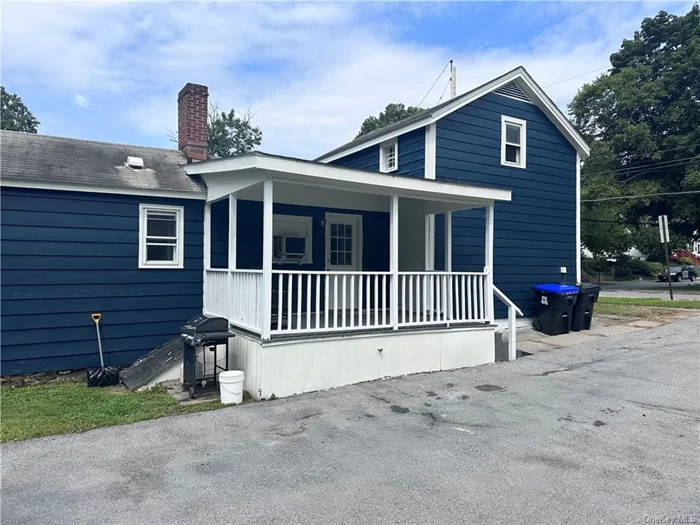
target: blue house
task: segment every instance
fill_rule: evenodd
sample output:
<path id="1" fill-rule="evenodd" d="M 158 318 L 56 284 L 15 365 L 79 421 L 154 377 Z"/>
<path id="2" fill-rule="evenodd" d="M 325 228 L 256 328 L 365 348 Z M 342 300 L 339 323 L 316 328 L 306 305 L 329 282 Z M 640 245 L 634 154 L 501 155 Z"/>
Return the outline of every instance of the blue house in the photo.
<path id="1" fill-rule="evenodd" d="M 494 361 L 497 318 L 508 317 L 510 359 L 515 358 L 515 314 L 534 314 L 529 286 L 536 282 L 579 278 L 579 160 L 589 152 L 586 144 L 524 69 L 519 68 L 446 103 L 351 142 L 312 161 L 255 152 L 222 160 L 207 158 L 207 87 L 187 83 L 178 96 L 179 151 L 2 132 L 2 374 L 12 374 L 93 366 L 98 362 L 92 312 L 102 312 L 103 343 L 108 364 L 127 364 L 176 337 L 183 322 L 201 312 L 226 317 L 237 336 L 229 341 L 231 366 L 246 371 L 245 388 L 255 397 L 282 396 L 394 375 L 471 366 Z"/>

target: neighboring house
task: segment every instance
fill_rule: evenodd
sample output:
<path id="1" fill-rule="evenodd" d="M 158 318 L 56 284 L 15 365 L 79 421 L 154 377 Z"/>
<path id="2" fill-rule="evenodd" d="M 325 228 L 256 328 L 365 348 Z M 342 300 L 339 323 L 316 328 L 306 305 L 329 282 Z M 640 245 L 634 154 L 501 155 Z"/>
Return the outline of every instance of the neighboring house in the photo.
<path id="1" fill-rule="evenodd" d="M 475 365 L 495 361 L 496 297 L 507 304 L 513 343 L 516 308 L 509 295 L 530 315 L 535 311 L 529 284 L 562 279 L 561 266 L 576 281 L 578 245 L 578 159 L 589 150 L 564 117 L 521 67 L 471 92 L 417 116 L 364 137 L 326 155 L 316 162 L 256 152 L 231 158 L 207 160 L 206 87 L 188 83 L 178 95 L 179 151 L 108 144 L 2 131 L 2 374 L 88 367 L 98 364 L 95 331 L 89 314 L 99 311 L 107 364 L 127 364 L 178 335 L 181 324 L 200 312 L 227 317 L 237 336 L 231 340 L 231 366 L 246 371 L 245 388 L 255 397 L 282 396 L 394 375 Z"/>

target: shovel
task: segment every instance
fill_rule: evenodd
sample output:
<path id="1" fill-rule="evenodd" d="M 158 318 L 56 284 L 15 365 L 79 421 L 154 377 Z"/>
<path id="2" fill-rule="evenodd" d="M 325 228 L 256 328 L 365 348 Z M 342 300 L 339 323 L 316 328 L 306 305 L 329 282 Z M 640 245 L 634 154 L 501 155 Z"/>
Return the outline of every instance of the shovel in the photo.
<path id="1" fill-rule="evenodd" d="M 100 313 L 92 313 L 91 317 L 95 324 L 96 328 L 101 366 L 102 367 L 93 369 L 87 369 L 87 383 L 88 387 L 97 387 L 112 386 L 119 383 L 119 370 L 115 367 L 105 367 L 104 362 L 99 324 L 102 317 Z"/>

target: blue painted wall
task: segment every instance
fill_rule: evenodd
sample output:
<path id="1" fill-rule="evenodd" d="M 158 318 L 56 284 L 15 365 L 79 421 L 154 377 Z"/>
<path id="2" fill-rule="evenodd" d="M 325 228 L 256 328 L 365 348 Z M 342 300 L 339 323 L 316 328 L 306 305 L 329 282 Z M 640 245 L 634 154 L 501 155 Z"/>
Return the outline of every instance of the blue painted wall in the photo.
<path id="1" fill-rule="evenodd" d="M 398 137 L 399 166 L 397 171 L 391 172 L 392 175 L 402 175 L 417 178 L 424 178 L 425 150 L 425 131 L 423 127 Z M 333 164 L 349 168 L 371 171 L 379 171 L 379 145 L 375 145 L 355 153 L 331 162 Z"/>
<path id="2" fill-rule="evenodd" d="M 389 220 L 388 213 L 293 205 L 274 203 L 273 214 L 311 217 L 313 226 L 312 264 L 294 265 L 273 265 L 274 269 L 293 270 L 325 270 L 325 227 L 322 222 L 325 218 L 325 213 L 339 213 L 361 215 L 363 227 L 363 271 L 389 271 Z M 237 267 L 243 269 L 254 269 L 262 267 L 262 202 L 239 200 L 237 207 Z M 220 201 L 212 204 L 212 266 L 223 268 L 228 267 L 227 239 L 228 235 L 228 201 Z"/>
<path id="3" fill-rule="evenodd" d="M 112 365 L 130 363 L 178 334 L 183 322 L 202 312 L 203 230 L 203 201 L 106 194 L 3 188 L 0 200 L 2 207 L 0 236 L 2 351 L 2 375 L 89 367 L 99 365 L 95 327 L 90 317 L 91 312 L 102 312 L 101 330 L 106 363 Z M 185 237 L 184 270 L 138 269 L 139 203 L 177 205 L 185 207 Z"/>
<path id="4" fill-rule="evenodd" d="M 496 285 L 530 316 L 535 315 L 537 307 L 529 285 L 536 283 L 561 281 L 560 267 L 566 266 L 569 280 L 576 281 L 576 151 L 536 105 L 490 93 L 437 122 L 436 179 L 451 182 L 472 183 L 512 189 L 512 202 L 497 203 L 495 209 L 494 280 Z M 484 225 L 484 210 L 475 210 L 453 214 L 453 269 L 458 270 L 478 270 L 483 267 Z M 501 114 L 527 120 L 527 169 L 507 167 L 500 164 Z M 444 266 L 444 227 L 440 216 L 436 226 L 436 265 Z M 506 317 L 505 307 L 495 300 L 497 317 Z"/>

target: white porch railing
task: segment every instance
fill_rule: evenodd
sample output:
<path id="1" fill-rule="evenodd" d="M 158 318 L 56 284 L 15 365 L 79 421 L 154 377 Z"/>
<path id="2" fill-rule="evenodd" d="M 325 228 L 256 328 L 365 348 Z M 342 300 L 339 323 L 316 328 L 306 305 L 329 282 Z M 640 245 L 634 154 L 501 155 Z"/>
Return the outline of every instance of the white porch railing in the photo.
<path id="1" fill-rule="evenodd" d="M 398 299 L 394 304 L 391 299 L 391 283 L 393 276 L 388 272 L 342 272 L 273 270 L 270 329 L 270 335 L 366 330 L 392 327 L 391 314 L 392 302 L 398 310 L 398 328 L 463 323 L 485 323 L 490 321 L 487 302 L 488 272 L 398 272 Z M 262 270 L 242 270 L 208 269 L 205 273 L 204 312 L 225 317 L 232 324 L 261 334 L 263 326 L 262 312 L 263 290 Z"/>
<path id="2" fill-rule="evenodd" d="M 487 322 L 489 317 L 487 312 L 485 294 L 487 273 L 483 272 L 399 272 L 399 326 L 412 326 L 469 322 Z"/>
<path id="3" fill-rule="evenodd" d="M 508 361 L 515 360 L 517 356 L 516 341 L 516 315 L 523 316 L 523 312 L 499 289 L 495 286 L 493 286 L 494 295 L 508 307 Z"/>
<path id="4" fill-rule="evenodd" d="M 389 293 L 391 275 L 387 272 L 338 272 L 273 270 L 273 316 L 271 334 L 281 334 L 371 329 L 391 326 Z"/>
<path id="5" fill-rule="evenodd" d="M 259 333 L 262 329 L 261 311 L 260 304 L 262 300 L 262 270 L 243 270 L 209 269 L 205 271 L 204 296 L 204 311 L 209 314 L 227 318 L 231 324 Z"/>

